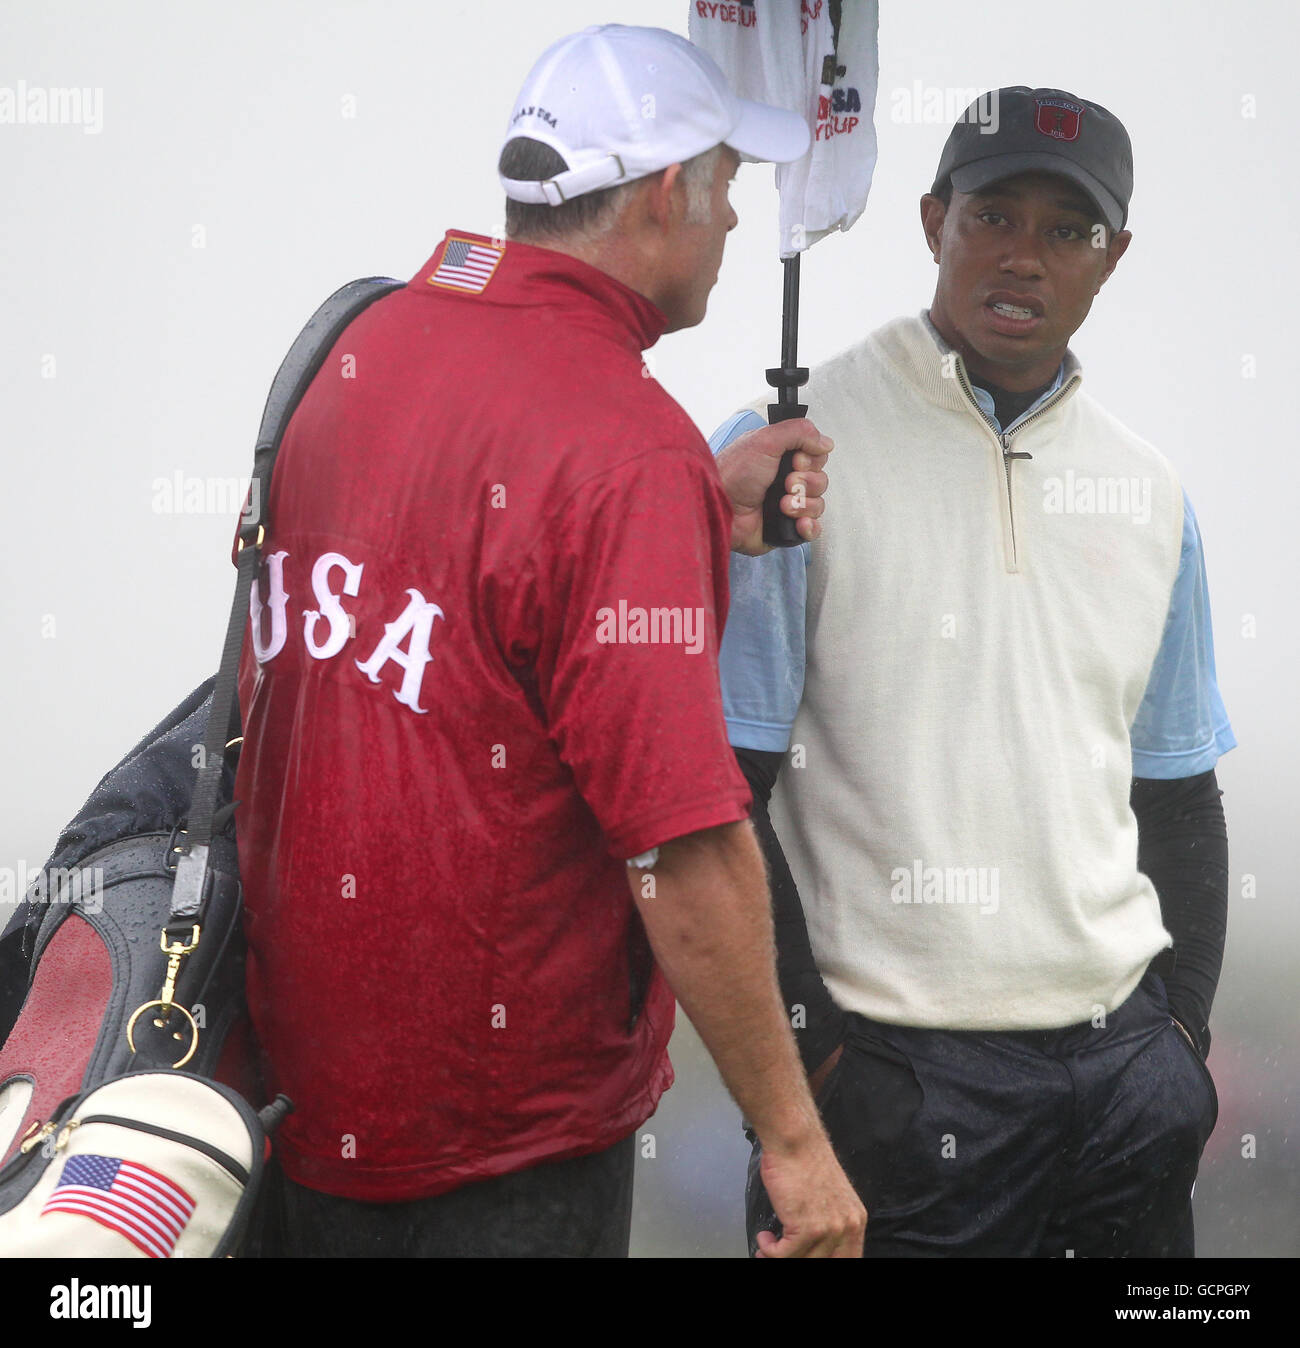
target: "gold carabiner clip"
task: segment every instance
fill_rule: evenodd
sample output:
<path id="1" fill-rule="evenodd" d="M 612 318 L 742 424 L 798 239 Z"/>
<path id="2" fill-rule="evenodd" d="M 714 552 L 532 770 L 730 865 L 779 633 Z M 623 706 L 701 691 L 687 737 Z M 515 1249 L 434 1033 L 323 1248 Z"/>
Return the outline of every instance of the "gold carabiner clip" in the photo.
<path id="1" fill-rule="evenodd" d="M 192 934 L 188 943 L 179 939 L 169 944 L 165 929 L 160 935 L 160 945 L 162 952 L 168 956 L 168 961 L 164 985 L 162 990 L 160 1002 L 163 1009 L 163 1019 L 156 1022 L 160 1029 L 165 1023 L 165 1018 L 172 1005 L 176 979 L 182 959 L 197 947 L 200 937 L 200 927 L 196 923 L 192 929 Z"/>
<path id="2" fill-rule="evenodd" d="M 165 979 L 160 998 L 143 1004 L 134 1011 L 127 1024 L 127 1040 L 132 1053 L 137 1051 L 134 1041 L 134 1028 L 140 1016 L 151 1007 L 158 1007 L 158 1013 L 152 1020 L 157 1029 L 165 1029 L 172 1012 L 177 1010 L 189 1024 L 191 1040 L 187 1051 L 172 1067 L 180 1067 L 192 1057 L 197 1047 L 198 1029 L 194 1018 L 185 1007 L 174 1004 L 175 985 L 181 961 L 198 946 L 200 938 L 200 926 L 194 923 L 189 941 L 178 939 L 169 943 L 165 929 L 160 935 L 160 948 L 168 958 Z M 183 1041 L 184 1035 L 178 1031 L 172 1037 L 178 1041 Z"/>

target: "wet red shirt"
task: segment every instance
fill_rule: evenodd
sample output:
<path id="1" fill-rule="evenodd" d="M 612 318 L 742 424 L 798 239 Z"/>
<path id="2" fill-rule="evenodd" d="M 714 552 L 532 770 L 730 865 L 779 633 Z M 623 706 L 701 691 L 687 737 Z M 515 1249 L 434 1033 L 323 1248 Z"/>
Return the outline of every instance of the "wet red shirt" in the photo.
<path id="1" fill-rule="evenodd" d="M 250 1008 L 273 1086 L 297 1104 L 280 1135 L 286 1173 L 308 1186 L 359 1199 L 402 1200 L 608 1145 L 644 1122 L 673 1078 L 666 1051 L 675 1001 L 652 962 L 627 883 L 625 860 L 682 834 L 747 817 L 749 794 L 726 740 L 715 656 L 726 609 L 730 511 L 707 446 L 684 412 L 644 370 L 640 353 L 662 334 L 665 318 L 653 304 L 599 270 L 552 251 L 452 231 L 410 284 L 368 308 L 344 333 L 294 415 L 274 472 L 263 563 L 239 675 L 245 732 L 237 783 L 240 861 L 246 888 Z"/>

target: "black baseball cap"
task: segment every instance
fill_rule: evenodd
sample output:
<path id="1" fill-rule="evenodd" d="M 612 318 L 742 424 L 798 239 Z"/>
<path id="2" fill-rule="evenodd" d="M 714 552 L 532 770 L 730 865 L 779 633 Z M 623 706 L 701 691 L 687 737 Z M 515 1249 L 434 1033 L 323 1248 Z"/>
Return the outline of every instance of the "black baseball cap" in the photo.
<path id="1" fill-rule="evenodd" d="M 1009 176 L 1037 170 L 1059 174 L 1072 180 L 1088 193 L 1113 231 L 1124 228 L 1133 184 L 1132 146 L 1126 129 L 1106 108 L 1062 90 L 1013 86 L 983 94 L 972 103 L 954 126 L 944 147 L 932 191 L 937 193 L 949 180 L 956 191 L 971 193 Z"/>

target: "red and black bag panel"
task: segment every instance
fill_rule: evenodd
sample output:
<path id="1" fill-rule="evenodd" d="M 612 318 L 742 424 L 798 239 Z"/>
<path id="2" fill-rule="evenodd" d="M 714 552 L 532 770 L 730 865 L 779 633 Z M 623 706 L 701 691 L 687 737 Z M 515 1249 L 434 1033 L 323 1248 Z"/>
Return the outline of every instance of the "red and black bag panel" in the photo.
<path id="1" fill-rule="evenodd" d="M 197 948 L 182 963 L 175 990 L 175 1002 L 189 1011 L 193 1024 L 176 1012 L 160 1030 L 155 1023 L 157 1007 L 135 1018 L 133 1049 L 126 1030 L 138 1008 L 159 999 L 168 964 L 158 939 L 169 915 L 172 875 L 168 862 L 172 834 L 151 833 L 113 843 L 88 857 L 79 877 L 80 895 L 69 902 L 50 902 L 37 933 L 26 998 L 0 1053 L 0 1096 L 12 1080 L 26 1081 L 31 1091 L 21 1118 L 14 1118 L 18 1092 L 10 1089 L 0 1142 L 0 1162 L 6 1160 L 33 1124 L 52 1119 L 60 1100 L 127 1071 L 174 1066 L 188 1054 L 187 1069 L 225 1081 L 260 1104 L 254 1047 L 245 1025 L 239 883 L 233 872 L 234 841 L 216 839 L 226 868 L 214 871 L 214 888 Z"/>
<path id="2" fill-rule="evenodd" d="M 0 1163 L 13 1153 L 34 1124 L 46 1123 L 61 1100 L 124 1071 L 172 1066 L 188 1051 L 192 1034 L 178 1011 L 160 1031 L 147 1013 L 135 1021 L 136 1053 L 127 1042 L 127 1025 L 137 1008 L 160 997 L 168 964 L 159 939 L 168 922 L 180 825 L 192 792 L 194 746 L 203 739 L 213 680 L 208 680 L 191 694 L 102 779 L 64 833 L 0 941 Z M 186 1069 L 213 1075 L 261 1102 L 254 1045 L 245 1025 L 240 888 L 233 822 L 228 822 L 210 845 L 212 888 L 197 949 L 181 963 L 174 1000 L 194 1017 L 198 1041 Z"/>

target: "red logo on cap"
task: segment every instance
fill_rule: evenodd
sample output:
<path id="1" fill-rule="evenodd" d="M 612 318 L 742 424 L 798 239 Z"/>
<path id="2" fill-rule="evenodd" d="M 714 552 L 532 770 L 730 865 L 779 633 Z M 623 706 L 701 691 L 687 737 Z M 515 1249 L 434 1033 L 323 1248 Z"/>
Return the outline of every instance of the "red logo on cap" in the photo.
<path id="1" fill-rule="evenodd" d="M 1041 133 L 1059 140 L 1070 142 L 1078 138 L 1084 106 L 1059 98 L 1037 98 L 1035 102 L 1035 128 Z"/>

